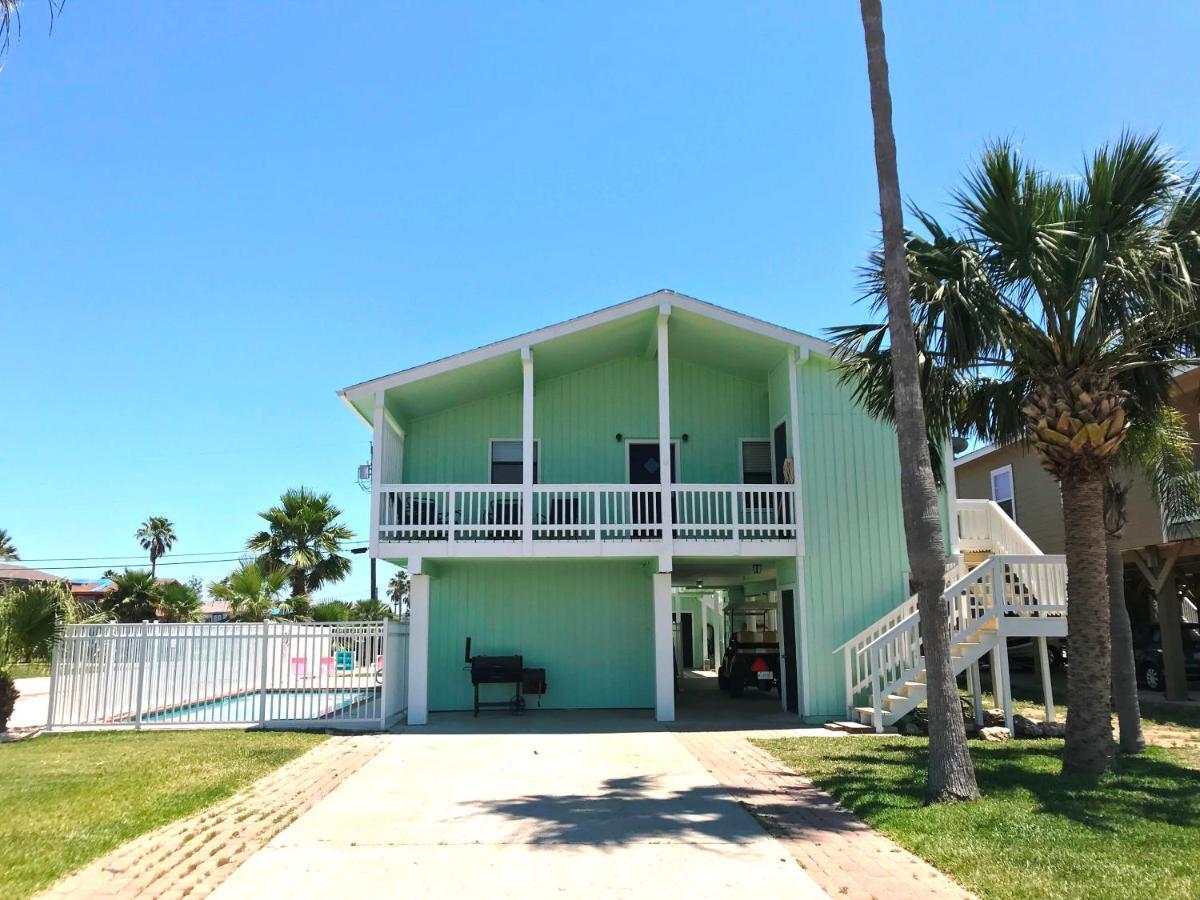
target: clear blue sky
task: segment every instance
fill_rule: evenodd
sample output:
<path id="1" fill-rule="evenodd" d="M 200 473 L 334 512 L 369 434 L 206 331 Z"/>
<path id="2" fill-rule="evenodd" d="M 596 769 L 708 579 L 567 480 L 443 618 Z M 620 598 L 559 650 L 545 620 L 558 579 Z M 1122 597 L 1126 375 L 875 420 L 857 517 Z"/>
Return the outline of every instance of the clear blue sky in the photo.
<path id="1" fill-rule="evenodd" d="M 28 0 L 22 33 L 0 72 L 0 317 L 4 410 L 0 432 L 0 518 L 25 558 L 141 555 L 132 533 L 147 514 L 166 514 L 177 524 L 179 553 L 239 550 L 279 492 L 301 483 L 331 493 L 364 538 L 369 503 L 353 481 L 370 436 L 334 395 L 336 388 L 666 287 L 812 333 L 857 318 L 855 270 L 874 241 L 877 209 L 864 56 L 857 3 L 240 3 L 68 2 L 49 37 L 43 0 Z M 1064 170 L 1125 126 L 1157 130 L 1189 160 L 1199 153 L 1200 7 L 1183 3 L 890 3 L 886 13 L 903 193 L 935 209 L 986 139 L 1010 135 L 1046 167 Z M 353 599 L 366 593 L 366 560 L 358 556 L 353 577 L 323 593 Z M 185 564 L 162 572 L 219 578 L 231 564 Z"/>

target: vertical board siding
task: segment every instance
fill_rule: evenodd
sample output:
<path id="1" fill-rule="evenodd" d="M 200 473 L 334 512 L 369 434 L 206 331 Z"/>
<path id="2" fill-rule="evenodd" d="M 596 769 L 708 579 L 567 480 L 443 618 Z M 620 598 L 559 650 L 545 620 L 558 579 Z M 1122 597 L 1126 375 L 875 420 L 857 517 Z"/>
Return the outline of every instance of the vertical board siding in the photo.
<path id="1" fill-rule="evenodd" d="M 654 705 L 652 590 L 650 571 L 642 562 L 589 560 L 573 561 L 532 561 L 458 562 L 439 566 L 431 585 L 429 656 L 429 701 L 431 710 L 460 710 L 472 707 L 472 688 L 463 657 L 465 637 L 473 637 L 473 653 L 484 655 L 522 654 L 526 666 L 547 669 L 548 692 L 542 699 L 542 708 L 648 708 Z M 501 699 L 512 694 L 509 686 L 491 686 L 481 696 L 486 699 Z"/>
<path id="2" fill-rule="evenodd" d="M 489 438 L 520 438 L 522 426 L 521 392 L 508 392 L 446 409 L 408 422 L 403 464 L 405 483 L 486 483 L 490 480 L 489 457 Z"/>
<path id="3" fill-rule="evenodd" d="M 671 419 L 673 436 L 689 435 L 689 442 L 679 444 L 680 481 L 703 484 L 741 483 L 740 438 L 770 438 L 770 428 L 767 418 L 767 386 L 765 381 L 756 382 L 687 361 L 672 359 L 670 366 Z"/>
<path id="4" fill-rule="evenodd" d="M 839 384 L 833 361 L 815 355 L 798 367 L 800 454 L 806 549 L 804 576 L 806 625 L 808 633 L 809 718 L 839 717 L 844 715 L 842 660 L 833 653 L 837 646 L 906 598 L 901 576 L 907 568 L 899 490 L 899 465 L 894 428 L 873 420 L 852 402 L 849 389 Z M 788 416 L 787 365 L 781 365 L 769 375 L 771 421 Z M 781 566 L 780 583 L 795 573 L 791 566 Z"/>
<path id="5" fill-rule="evenodd" d="M 617 432 L 629 437 L 652 438 L 657 437 L 657 367 L 655 361 L 639 357 L 625 357 L 534 384 L 534 434 L 540 442 L 540 480 L 544 483 L 622 483 L 626 481 L 625 445 L 614 440 Z"/>
<path id="6" fill-rule="evenodd" d="M 657 439 L 657 361 L 640 357 L 624 357 L 534 384 L 534 435 L 539 444 L 539 481 L 549 484 L 625 483 L 627 447 L 614 439 L 617 432 L 628 438 Z M 675 437 L 688 432 L 690 441 L 678 445 L 679 481 L 695 483 L 740 483 L 740 437 L 769 437 L 766 385 L 686 361 L 671 360 L 672 429 Z M 521 437 L 521 398 L 519 392 L 510 392 L 430 414 L 409 422 L 405 444 L 404 481 L 411 483 L 486 483 L 488 479 L 488 439 Z"/>

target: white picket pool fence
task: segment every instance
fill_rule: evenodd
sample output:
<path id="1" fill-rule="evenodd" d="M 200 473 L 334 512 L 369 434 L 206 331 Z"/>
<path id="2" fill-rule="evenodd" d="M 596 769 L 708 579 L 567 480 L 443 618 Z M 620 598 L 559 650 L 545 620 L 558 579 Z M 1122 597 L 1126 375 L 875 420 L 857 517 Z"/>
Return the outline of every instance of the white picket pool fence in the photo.
<path id="1" fill-rule="evenodd" d="M 70 625 L 55 650 L 51 671 L 48 728 L 125 728 L 253 725 L 298 728 L 386 729 L 401 719 L 407 707 L 408 623 L 401 621 L 311 623 L 269 621 L 258 623 L 163 624 L 159 623 Z"/>

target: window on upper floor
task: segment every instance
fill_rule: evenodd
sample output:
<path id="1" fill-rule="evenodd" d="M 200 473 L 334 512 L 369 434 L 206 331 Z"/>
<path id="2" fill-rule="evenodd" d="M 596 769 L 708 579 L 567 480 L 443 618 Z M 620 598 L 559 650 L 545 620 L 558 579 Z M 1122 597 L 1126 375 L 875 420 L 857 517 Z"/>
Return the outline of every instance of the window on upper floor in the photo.
<path id="1" fill-rule="evenodd" d="M 742 483 L 747 484 L 772 484 L 772 466 L 771 443 L 767 440 L 742 440 L 741 446 Z"/>
<path id="2" fill-rule="evenodd" d="M 992 498 L 1015 522 L 1015 496 L 1012 467 L 1006 466 L 991 471 L 991 488 Z"/>
<path id="3" fill-rule="evenodd" d="M 490 445 L 490 483 L 495 484 L 522 484 L 522 440 L 491 440 Z M 535 440 L 533 448 L 533 482 L 538 484 L 539 464 L 539 442 Z"/>

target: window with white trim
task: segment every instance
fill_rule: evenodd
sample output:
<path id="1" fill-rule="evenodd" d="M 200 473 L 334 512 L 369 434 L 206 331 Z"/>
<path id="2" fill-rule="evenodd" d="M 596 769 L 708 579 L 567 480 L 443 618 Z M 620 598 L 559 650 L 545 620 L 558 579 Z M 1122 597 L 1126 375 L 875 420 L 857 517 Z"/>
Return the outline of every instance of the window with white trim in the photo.
<path id="1" fill-rule="evenodd" d="M 491 440 L 490 445 L 490 484 L 521 484 L 523 480 L 522 451 L 522 440 Z M 539 442 L 535 441 L 533 445 L 533 482 L 538 483 Z"/>
<path id="2" fill-rule="evenodd" d="M 742 440 L 741 446 L 742 483 L 747 484 L 772 484 L 772 470 L 771 442 L 767 440 Z"/>
<path id="3" fill-rule="evenodd" d="M 990 472 L 992 500 L 1004 510 L 1007 515 L 1015 521 L 1015 495 L 1012 466 L 1004 466 Z"/>

